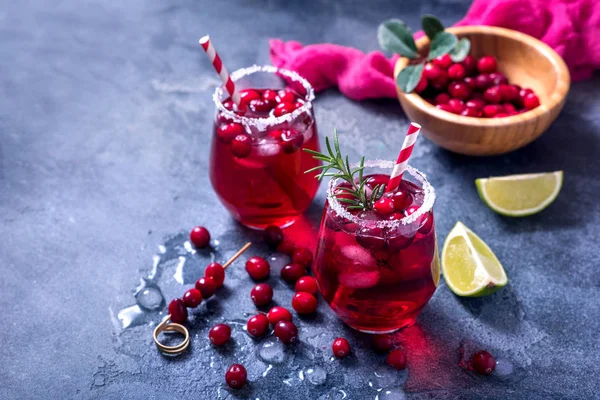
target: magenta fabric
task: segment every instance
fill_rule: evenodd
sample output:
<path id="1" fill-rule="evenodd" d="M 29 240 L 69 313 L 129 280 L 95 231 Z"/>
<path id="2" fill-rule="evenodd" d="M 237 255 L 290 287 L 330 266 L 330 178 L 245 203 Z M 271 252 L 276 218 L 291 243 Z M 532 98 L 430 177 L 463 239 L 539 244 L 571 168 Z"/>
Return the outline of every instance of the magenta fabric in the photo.
<path id="1" fill-rule="evenodd" d="M 589 79 L 595 69 L 600 69 L 600 0 L 475 0 L 464 18 L 455 25 L 487 25 L 503 27 L 520 31 L 540 39 L 556 50 L 568 64 L 573 81 Z M 388 59 L 380 52 L 373 52 L 366 54 L 356 49 L 333 44 L 320 44 L 304 46 L 300 42 L 272 39 L 270 43 L 270 54 L 273 65 L 296 71 L 309 80 L 317 91 L 337 86 L 342 93 L 348 97 L 357 100 L 376 98 L 395 98 L 396 94 L 393 76 L 393 66 L 398 56 Z"/>

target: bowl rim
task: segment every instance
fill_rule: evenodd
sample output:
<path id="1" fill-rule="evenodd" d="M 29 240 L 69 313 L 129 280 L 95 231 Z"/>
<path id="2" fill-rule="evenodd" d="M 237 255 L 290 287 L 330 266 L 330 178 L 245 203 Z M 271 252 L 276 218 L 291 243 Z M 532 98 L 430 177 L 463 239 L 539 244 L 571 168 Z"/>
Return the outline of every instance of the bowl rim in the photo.
<path id="1" fill-rule="evenodd" d="M 524 42 L 539 49 L 540 53 L 550 61 L 558 75 L 556 88 L 549 96 L 549 100 L 534 109 L 521 114 L 500 118 L 476 118 L 452 114 L 439 109 L 416 93 L 405 94 L 396 86 L 398 96 L 405 99 L 428 116 L 434 118 L 440 119 L 463 125 L 478 125 L 484 127 L 497 127 L 511 125 L 515 123 L 527 121 L 537 118 L 547 113 L 555 107 L 559 107 L 564 100 L 569 90 L 570 84 L 570 74 L 567 66 L 563 59 L 550 46 L 531 36 L 518 31 L 505 28 L 490 26 L 472 26 L 451 27 L 446 30 L 459 36 L 475 33 L 491 34 Z M 396 61 L 394 68 L 394 82 L 400 72 L 409 62 L 409 58 L 401 57 Z M 426 35 L 416 40 L 418 50 L 429 43 L 429 39 Z"/>

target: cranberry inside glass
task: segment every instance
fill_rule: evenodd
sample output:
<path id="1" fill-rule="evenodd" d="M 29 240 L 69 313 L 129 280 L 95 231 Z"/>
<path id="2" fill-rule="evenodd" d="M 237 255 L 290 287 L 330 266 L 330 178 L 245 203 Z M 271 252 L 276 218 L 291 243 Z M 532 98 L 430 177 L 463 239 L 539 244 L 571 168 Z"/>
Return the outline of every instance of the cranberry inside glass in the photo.
<path id="1" fill-rule="evenodd" d="M 341 182 L 337 179 L 331 180 L 321 223 L 317 252 L 314 269 L 320 292 L 335 313 L 348 325 L 360 331 L 371 333 L 391 332 L 414 323 L 417 316 L 433 294 L 439 281 L 439 262 L 437 254 L 437 243 L 432 208 L 435 198 L 434 190 L 424 176 L 409 166 L 397 191 L 403 192 L 397 209 L 394 201 L 394 213 L 390 214 L 370 210 L 350 213 L 333 195 Z M 365 178 L 371 178 L 367 187 L 380 180 L 387 182 L 394 163 L 390 161 L 368 161 L 364 172 Z M 394 192 L 384 195 L 394 199 Z"/>
<path id="2" fill-rule="evenodd" d="M 235 71 L 231 75 L 242 98 L 240 105 L 236 107 L 222 87 L 217 88 L 213 97 L 217 109 L 210 158 L 210 178 L 214 189 L 221 201 L 235 219 L 246 226 L 257 229 L 264 229 L 270 225 L 284 227 L 293 223 L 308 207 L 315 195 L 318 187 L 318 181 L 314 178 L 316 174 L 305 174 L 304 171 L 319 165 L 319 161 L 301 149 L 319 150 L 317 134 L 312 105 L 314 93 L 310 84 L 296 73 L 270 66 L 255 66 Z"/>

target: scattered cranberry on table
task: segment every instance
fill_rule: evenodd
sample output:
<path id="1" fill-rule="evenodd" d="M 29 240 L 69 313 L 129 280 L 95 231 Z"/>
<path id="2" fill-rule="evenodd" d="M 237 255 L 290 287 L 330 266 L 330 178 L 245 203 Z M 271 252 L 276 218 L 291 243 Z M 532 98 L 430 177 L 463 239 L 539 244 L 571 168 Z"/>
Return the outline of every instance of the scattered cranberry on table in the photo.
<path id="1" fill-rule="evenodd" d="M 316 279 L 311 276 L 304 276 L 297 280 L 295 287 L 295 292 L 304 292 L 316 295 L 318 290 L 317 283 Z"/>
<path id="2" fill-rule="evenodd" d="M 191 308 L 195 308 L 199 305 L 201 304 L 203 297 L 201 293 L 198 289 L 192 288 L 193 289 L 188 289 L 184 294 L 182 298 L 183 301 L 187 307 Z"/>
<path id="3" fill-rule="evenodd" d="M 265 228 L 264 233 L 264 239 L 267 245 L 271 248 L 277 248 L 283 241 L 284 235 L 281 229 L 277 226 L 270 225 Z"/>
<path id="4" fill-rule="evenodd" d="M 302 264 L 305 268 L 309 268 L 311 266 L 313 259 L 312 253 L 309 249 L 300 247 L 294 250 L 292 254 L 292 259 L 293 263 Z"/>
<path id="5" fill-rule="evenodd" d="M 251 291 L 250 295 L 253 302 L 256 306 L 263 306 L 268 304 L 272 301 L 273 297 L 273 289 L 269 284 L 265 283 L 260 283 L 254 287 Z"/>
<path id="6" fill-rule="evenodd" d="M 378 334 L 373 336 L 371 340 L 371 344 L 375 351 L 379 353 L 385 353 L 390 351 L 394 346 L 393 341 L 391 335 L 387 334 Z"/>
<path id="7" fill-rule="evenodd" d="M 217 346 L 221 346 L 225 344 L 230 339 L 231 333 L 231 329 L 228 325 L 224 324 L 220 324 L 213 326 L 210 330 L 208 335 L 210 340 L 213 345 Z"/>
<path id="8" fill-rule="evenodd" d="M 390 366 L 398 370 L 403 370 L 406 366 L 406 356 L 404 352 L 402 350 L 396 349 L 397 350 L 393 350 L 387 355 L 386 359 L 386 363 Z"/>
<path id="9" fill-rule="evenodd" d="M 263 336 L 267 333 L 269 326 L 269 321 L 266 315 L 262 314 L 257 314 L 249 319 L 246 327 L 249 334 L 255 337 L 259 337 Z"/>
<path id="10" fill-rule="evenodd" d="M 294 283 L 306 274 L 306 269 L 303 265 L 296 263 L 292 263 L 283 267 L 281 271 L 281 276 L 283 280 L 289 283 Z"/>
<path id="11" fill-rule="evenodd" d="M 289 321 L 282 320 L 275 324 L 274 331 L 275 336 L 284 344 L 290 344 L 296 341 L 298 336 L 298 331 L 296 326 L 293 322 Z"/>
<path id="12" fill-rule="evenodd" d="M 349 354 L 351 350 L 350 343 L 344 338 L 339 338 L 335 339 L 332 345 L 332 349 L 333 353 L 336 358 L 344 358 L 349 355 Z"/>
<path id="13" fill-rule="evenodd" d="M 257 280 L 262 280 L 268 277 L 270 270 L 270 266 L 268 262 L 264 258 L 256 256 L 253 256 L 247 260 L 245 266 L 246 270 L 252 279 Z"/>
<path id="14" fill-rule="evenodd" d="M 190 233 L 190 240 L 196 248 L 204 248 L 208 246 L 210 241 L 210 233 L 206 228 L 201 226 L 196 226 Z"/>
<path id="15" fill-rule="evenodd" d="M 211 278 L 216 287 L 220 287 L 223 285 L 225 278 L 225 271 L 222 265 L 216 262 L 212 262 L 206 267 L 205 272 L 205 277 Z"/>
<path id="16" fill-rule="evenodd" d="M 207 299 L 213 296 L 216 291 L 216 286 L 212 278 L 207 277 L 203 277 L 198 279 L 194 287 L 201 292 L 203 299 Z"/>
<path id="17" fill-rule="evenodd" d="M 182 299 L 176 298 L 171 301 L 168 307 L 168 313 L 171 315 L 170 320 L 175 323 L 182 324 L 186 322 L 188 317 L 188 313 L 186 305 Z"/>
<path id="18" fill-rule="evenodd" d="M 271 308 L 267 315 L 269 322 L 274 326 L 281 321 L 292 321 L 292 314 L 284 307 L 277 306 L 272 308 Z"/>
<path id="19" fill-rule="evenodd" d="M 292 306 L 297 313 L 302 314 L 309 314 L 315 312 L 317 307 L 317 300 L 312 294 L 304 292 L 299 292 L 294 295 L 292 302 Z"/>
<path id="20" fill-rule="evenodd" d="M 422 77 L 415 90 L 439 109 L 448 112 L 468 117 L 499 118 L 518 114 L 535 108 L 540 105 L 539 99 L 532 89 L 522 89 L 516 85 L 509 84 L 508 79 L 501 73 L 497 71 L 498 63 L 494 56 L 485 56 L 477 60 L 472 56 L 468 56 L 461 62 L 455 64 L 447 54 L 433 60 L 424 66 Z"/>
<path id="21" fill-rule="evenodd" d="M 494 370 L 496 366 L 496 361 L 492 355 L 489 352 L 481 350 L 472 355 L 471 361 L 471 365 L 476 372 L 483 375 L 490 375 Z"/>
<path id="22" fill-rule="evenodd" d="M 226 373 L 225 378 L 226 382 L 231 388 L 235 389 L 239 389 L 243 387 L 246 383 L 247 379 L 247 372 L 244 366 L 240 364 L 234 364 L 229 367 Z"/>

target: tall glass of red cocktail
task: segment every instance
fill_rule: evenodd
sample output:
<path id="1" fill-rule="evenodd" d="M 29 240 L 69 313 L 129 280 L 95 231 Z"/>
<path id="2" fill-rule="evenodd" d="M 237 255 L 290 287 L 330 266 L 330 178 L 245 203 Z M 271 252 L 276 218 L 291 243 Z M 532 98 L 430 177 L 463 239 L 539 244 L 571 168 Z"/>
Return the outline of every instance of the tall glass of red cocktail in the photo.
<path id="1" fill-rule="evenodd" d="M 303 172 L 320 164 L 302 149 L 318 150 L 319 146 L 312 104 L 314 93 L 310 84 L 296 73 L 271 66 L 254 66 L 236 71 L 231 76 L 241 97 L 240 105 L 236 105 L 222 87 L 217 88 L 213 97 L 217 110 L 215 119 L 210 158 L 210 177 L 213 187 L 219 198 L 234 218 L 244 225 L 252 228 L 263 229 L 270 224 L 284 227 L 293 223 L 308 207 L 317 191 L 318 183 L 313 174 Z"/>
<path id="2" fill-rule="evenodd" d="M 321 222 L 318 246 L 314 270 L 321 293 L 336 314 L 348 325 L 360 331 L 372 333 L 391 332 L 414 323 L 417 316 L 434 293 L 440 277 L 434 218 L 432 209 L 435 198 L 434 190 L 423 174 L 408 166 L 398 189 L 382 195 L 392 200 L 393 209 L 382 214 L 374 210 L 350 210 L 342 200 L 347 193 L 340 188 L 351 186 L 341 179 L 332 179 L 329 184 L 328 195 Z M 377 185 L 387 185 L 394 163 L 390 161 L 366 161 L 364 172 L 367 191 L 373 190 Z"/>

